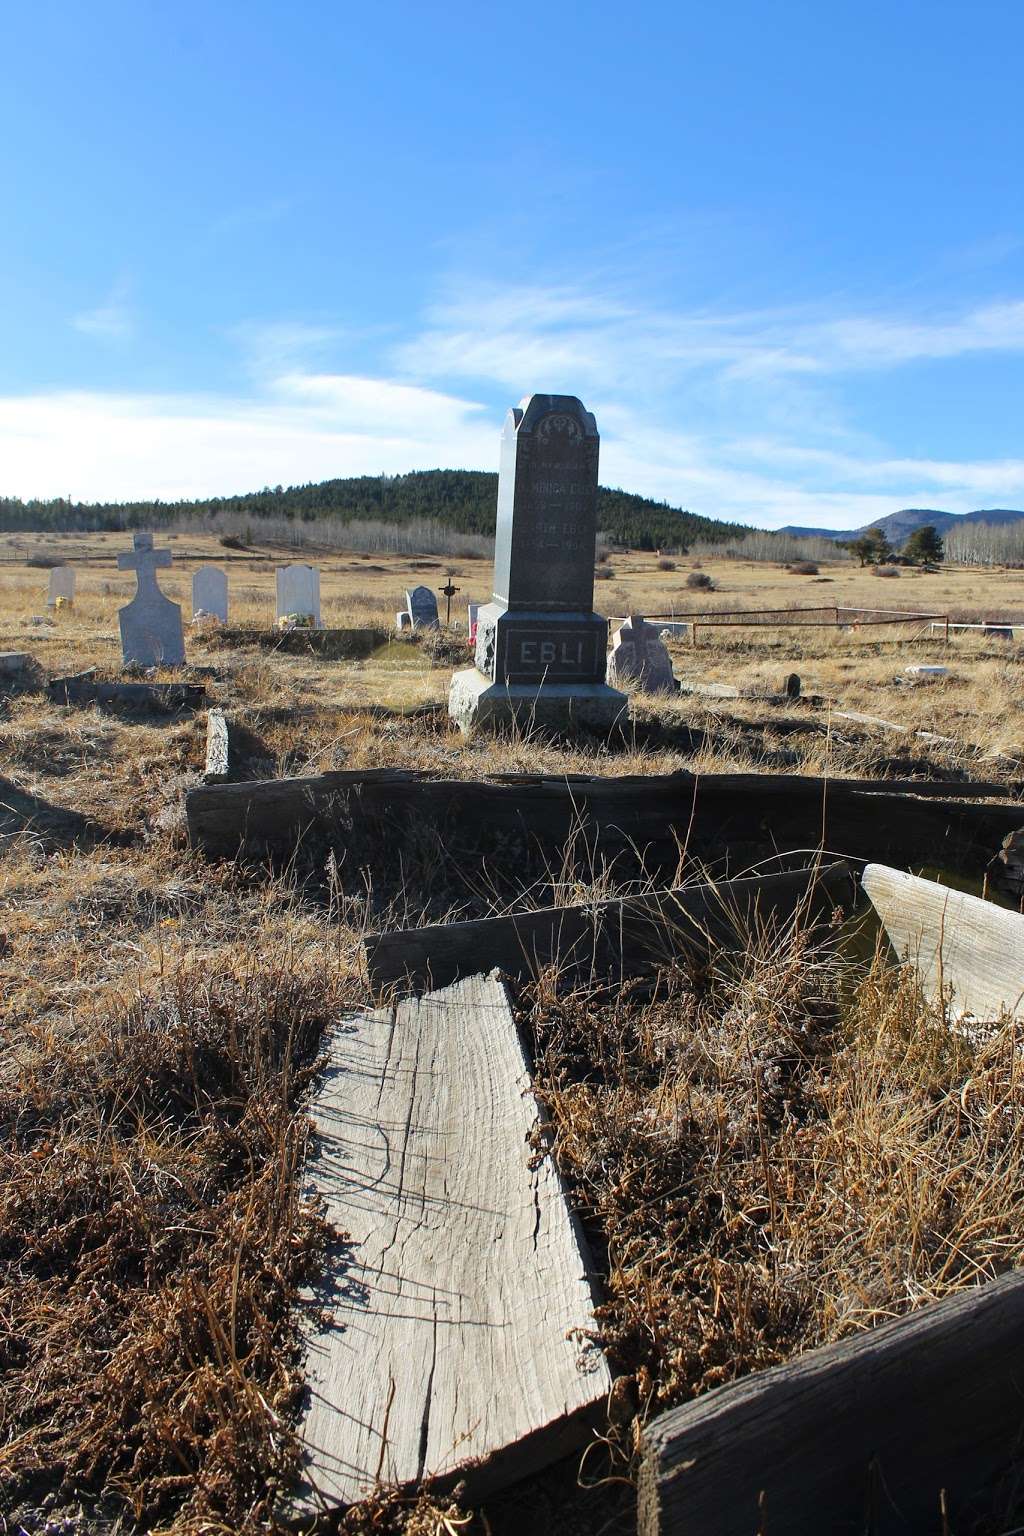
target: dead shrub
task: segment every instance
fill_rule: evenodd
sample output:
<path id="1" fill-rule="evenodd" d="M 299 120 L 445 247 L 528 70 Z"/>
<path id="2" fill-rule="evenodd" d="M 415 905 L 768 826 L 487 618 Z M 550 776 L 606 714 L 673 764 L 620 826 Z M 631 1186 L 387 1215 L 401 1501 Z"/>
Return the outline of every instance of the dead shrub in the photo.
<path id="1" fill-rule="evenodd" d="M 714 590 L 715 584 L 712 577 L 706 573 L 695 570 L 687 574 L 686 583 L 687 588 L 695 590 Z"/>
<path id="2" fill-rule="evenodd" d="M 676 569 L 676 562 L 672 559 L 666 557 L 658 558 L 657 565 L 657 570 L 665 572 L 670 572 Z"/>
<path id="3" fill-rule="evenodd" d="M 454 633 L 439 627 L 418 631 L 421 647 L 434 666 L 445 667 L 465 661 L 467 641 L 466 635 Z"/>
<path id="4" fill-rule="evenodd" d="M 819 573 L 819 567 L 815 562 L 807 560 L 793 562 L 787 568 L 791 573 L 804 576 L 817 576 Z"/>
<path id="5" fill-rule="evenodd" d="M 900 575 L 899 569 L 895 566 L 891 565 L 876 565 L 872 567 L 872 572 L 874 576 L 882 578 L 898 578 Z"/>

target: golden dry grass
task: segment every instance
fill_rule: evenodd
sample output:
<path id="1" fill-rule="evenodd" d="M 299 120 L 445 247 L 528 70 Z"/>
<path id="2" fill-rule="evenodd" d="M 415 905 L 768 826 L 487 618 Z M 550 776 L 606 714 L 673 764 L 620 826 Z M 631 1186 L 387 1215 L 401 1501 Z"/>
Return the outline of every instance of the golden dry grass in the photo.
<path id="1" fill-rule="evenodd" d="M 116 610 L 134 584 L 113 567 L 120 536 L 6 539 L 0 566 L 0 649 L 29 650 L 40 672 L 0 700 L 0 926 L 4 1375 L 0 1388 L 0 1513 L 35 1533 L 51 1515 L 71 1534 L 119 1529 L 187 1532 L 274 1529 L 273 1494 L 294 1464 L 291 1416 L 300 1382 L 291 1301 L 323 1238 L 298 1181 L 305 1103 L 320 1034 L 338 1007 L 366 1001 L 359 936 L 370 924 L 535 903 L 525 867 L 482 870 L 460 882 L 436 839 L 410 827 L 408 846 L 282 873 L 206 865 L 182 841 L 181 797 L 203 772 L 204 716 L 137 717 L 49 704 L 40 678 L 90 665 L 117 676 Z M 657 993 L 522 1000 L 560 1161 L 608 1283 L 598 1327 L 619 1376 L 607 1435 L 578 1467 L 562 1467 L 479 1509 L 388 1495 L 345 1517 L 345 1530 L 478 1536 L 534 1528 L 539 1536 L 629 1529 L 633 1448 L 639 1418 L 683 1397 L 1021 1262 L 1021 1088 L 1011 1034 L 977 1046 L 947 1032 L 906 981 L 807 950 L 800 935 L 788 946 L 753 944 L 707 979 L 668 974 Z M 217 669 L 208 689 L 239 726 L 250 776 L 398 765 L 466 778 L 494 771 L 631 773 L 740 768 L 891 776 L 908 770 L 1016 780 L 1024 753 L 1024 672 L 1015 646 L 907 632 L 733 629 L 673 647 L 677 676 L 738 684 L 739 700 L 638 700 L 635 727 L 617 742 L 459 738 L 443 710 L 451 668 L 417 644 L 389 640 L 361 662 L 285 654 L 188 632 L 190 661 Z M 888 582 L 837 565 L 828 600 L 902 603 L 1024 615 L 1024 575 L 953 572 Z M 406 584 L 443 577 L 381 555 L 324 561 L 324 621 L 338 626 L 390 624 Z M 188 609 L 188 573 L 197 559 L 228 563 L 237 622 L 253 627 L 272 616 L 274 550 L 235 563 L 210 540 L 179 538 L 164 588 Z M 668 611 L 690 565 L 659 573 L 654 556 L 612 557 L 614 580 L 597 585 L 598 607 Z M 813 579 L 721 561 L 707 606 L 819 601 Z M 47 574 L 22 562 L 33 551 L 84 554 L 74 610 L 41 627 Z M 546 890 L 561 900 L 616 891 L 609 872 L 570 862 L 550 870 Z M 848 707 L 953 738 L 945 744 L 838 721 Z M 764 697 L 792 670 L 821 702 L 781 705 Z M 460 600 L 488 596 L 487 566 L 460 562 Z M 913 687 L 901 679 L 908 661 L 947 663 L 951 677 Z"/>

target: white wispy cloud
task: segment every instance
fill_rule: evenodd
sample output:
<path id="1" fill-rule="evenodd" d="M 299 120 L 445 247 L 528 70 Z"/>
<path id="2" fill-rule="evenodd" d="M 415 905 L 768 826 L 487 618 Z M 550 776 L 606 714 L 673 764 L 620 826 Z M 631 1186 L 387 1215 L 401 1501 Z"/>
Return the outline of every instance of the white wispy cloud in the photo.
<path id="1" fill-rule="evenodd" d="M 844 413 L 844 375 L 983 353 L 1024 353 L 1024 303 L 1012 299 L 939 316 L 799 310 L 707 312 L 662 309 L 600 286 L 461 284 L 428 310 L 419 329 L 399 345 L 335 323 L 304 318 L 243 325 L 225 334 L 241 359 L 239 390 L 224 395 L 61 392 L 0 398 L 0 495 L 75 495 L 89 500 L 219 495 L 271 484 L 444 466 L 495 469 L 504 408 L 533 388 L 578 393 L 596 413 L 602 434 L 601 480 L 713 516 L 770 527 L 788 523 L 852 527 L 911 503 L 965 511 L 981 505 L 1024 505 L 1024 459 L 909 455 L 852 431 Z M 95 311 L 75 318 L 78 329 L 109 339 L 128 333 L 130 308 L 124 286 Z M 357 343 L 382 364 L 376 374 L 331 366 Z"/>
<path id="2" fill-rule="evenodd" d="M 1024 352 L 1024 300 L 991 304 L 956 315 L 911 320 L 897 315 L 826 315 L 811 308 L 744 312 L 672 312 L 629 303 L 613 292 L 582 293 L 567 287 L 464 287 L 432 308 L 421 335 L 395 349 L 397 366 L 423 377 L 481 377 L 507 384 L 542 371 L 560 377 L 567 370 L 593 388 L 624 388 L 710 370 L 729 378 L 836 374 L 985 352 Z"/>
<path id="3" fill-rule="evenodd" d="M 83 334 L 105 342 L 120 342 L 131 336 L 135 328 L 135 317 L 130 298 L 128 279 L 120 278 L 115 283 L 102 303 L 94 308 L 82 312 L 72 317 L 70 322 L 73 328 Z"/>
<path id="4" fill-rule="evenodd" d="M 80 392 L 0 398 L 0 494 L 43 497 L 68 494 L 84 500 L 177 499 L 231 493 L 268 484 L 292 484 L 357 474 L 399 473 L 413 467 L 474 466 L 495 459 L 498 429 L 484 422 L 480 406 L 456 397 L 371 378 L 325 376 L 284 379 L 260 400 L 203 395 L 138 395 Z"/>

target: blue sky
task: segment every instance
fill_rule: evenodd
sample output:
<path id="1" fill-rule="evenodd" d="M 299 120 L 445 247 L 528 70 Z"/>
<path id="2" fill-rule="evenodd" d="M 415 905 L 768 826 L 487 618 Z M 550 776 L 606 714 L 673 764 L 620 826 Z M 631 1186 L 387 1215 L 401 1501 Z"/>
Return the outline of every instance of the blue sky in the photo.
<path id="1" fill-rule="evenodd" d="M 0 494 L 170 498 L 436 466 L 496 469 L 503 411 L 531 390 L 577 393 L 599 418 L 602 481 L 740 522 L 853 526 L 903 506 L 1024 506 L 1024 109 L 1020 84 L 1024 13 L 1020 0 L 845 0 L 501 6 L 461 3 L 306 4 L 43 0 L 4 10 L 0 39 Z"/>

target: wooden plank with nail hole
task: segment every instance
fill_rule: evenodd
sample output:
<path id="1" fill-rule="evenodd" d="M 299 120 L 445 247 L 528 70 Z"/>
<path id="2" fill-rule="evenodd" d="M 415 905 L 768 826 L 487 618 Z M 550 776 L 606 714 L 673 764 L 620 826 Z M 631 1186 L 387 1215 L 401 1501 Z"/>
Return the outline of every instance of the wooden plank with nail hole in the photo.
<path id="1" fill-rule="evenodd" d="M 852 906 L 854 890 L 850 868 L 843 862 L 791 872 L 686 887 L 584 905 L 543 909 L 508 916 L 371 934 L 364 941 L 371 984 L 378 990 L 397 984 L 415 992 L 447 984 L 461 977 L 495 969 L 521 981 L 556 965 L 561 984 L 642 973 L 680 957 L 705 958 L 718 946 L 744 942 L 752 929 L 783 930 L 798 914 L 809 925 L 828 917 L 839 905 Z"/>

